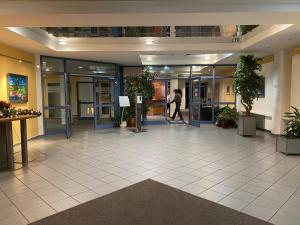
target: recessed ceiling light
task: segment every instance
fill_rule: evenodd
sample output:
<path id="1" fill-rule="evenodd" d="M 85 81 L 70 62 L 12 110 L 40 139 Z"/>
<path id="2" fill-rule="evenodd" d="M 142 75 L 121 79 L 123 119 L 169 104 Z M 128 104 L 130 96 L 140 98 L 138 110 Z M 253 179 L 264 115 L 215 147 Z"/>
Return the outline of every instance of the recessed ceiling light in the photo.
<path id="1" fill-rule="evenodd" d="M 82 66 L 78 66 L 79 70 L 80 69 L 84 68 Z"/>
<path id="2" fill-rule="evenodd" d="M 22 62 L 21 58 L 20 60 L 18 60 L 19 63 L 23 63 Z"/>
<path id="3" fill-rule="evenodd" d="M 146 40 L 145 44 L 146 43 L 148 45 L 152 45 L 154 42 L 151 40 Z"/>
<path id="4" fill-rule="evenodd" d="M 147 59 L 148 61 L 152 61 L 152 57 L 148 57 Z"/>
<path id="5" fill-rule="evenodd" d="M 67 41 L 65 40 L 61 40 L 57 43 L 60 45 L 67 45 Z"/>

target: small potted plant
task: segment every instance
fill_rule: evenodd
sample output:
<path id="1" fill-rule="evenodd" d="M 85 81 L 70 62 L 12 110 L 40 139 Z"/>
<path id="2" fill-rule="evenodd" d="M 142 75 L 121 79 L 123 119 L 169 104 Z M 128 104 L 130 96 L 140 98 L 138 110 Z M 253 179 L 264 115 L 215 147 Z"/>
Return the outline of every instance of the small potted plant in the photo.
<path id="1" fill-rule="evenodd" d="M 237 127 L 237 124 L 238 114 L 235 109 L 230 108 L 229 106 L 226 106 L 220 109 L 219 110 L 216 117 L 216 125 L 223 128 L 236 127 Z"/>
<path id="2" fill-rule="evenodd" d="M 286 154 L 299 154 L 300 152 L 300 114 L 299 110 L 295 107 L 291 106 L 293 110 L 292 112 L 286 112 L 284 117 L 287 121 L 287 126 L 284 132 L 285 134 L 286 135 L 281 135 L 277 137 L 276 145 L 276 149 L 278 152 L 282 152 Z"/>
<path id="3" fill-rule="evenodd" d="M 238 134 L 244 136 L 252 136 L 256 135 L 256 120 L 255 116 L 251 115 L 252 108 L 254 99 L 259 97 L 259 91 L 261 87 L 262 83 L 262 78 L 258 74 L 262 67 L 259 63 L 260 58 L 256 58 L 252 55 L 245 56 L 241 56 L 240 61 L 237 67 L 237 69 L 234 75 L 234 80 L 233 85 L 235 94 L 240 96 L 240 102 L 243 106 L 246 111 L 239 115 L 238 124 Z"/>

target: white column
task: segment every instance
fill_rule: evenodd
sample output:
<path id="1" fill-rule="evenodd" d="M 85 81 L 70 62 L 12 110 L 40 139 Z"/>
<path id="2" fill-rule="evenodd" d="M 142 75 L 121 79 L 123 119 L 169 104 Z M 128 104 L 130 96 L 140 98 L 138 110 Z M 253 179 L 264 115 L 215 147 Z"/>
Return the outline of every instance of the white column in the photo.
<path id="1" fill-rule="evenodd" d="M 43 105 L 42 101 L 43 96 L 42 89 L 42 83 L 41 66 L 43 65 L 40 65 L 40 55 L 35 55 L 35 64 L 36 84 L 36 91 L 37 105 L 37 109 L 35 110 L 43 112 Z M 43 135 L 44 133 L 43 115 L 39 117 L 38 118 L 38 135 Z"/>
<path id="2" fill-rule="evenodd" d="M 274 134 L 282 134 L 285 128 L 285 124 L 283 118 L 284 113 L 290 110 L 290 100 L 291 78 L 291 69 L 292 55 L 290 51 L 280 51 L 274 55 L 274 71 L 273 71 L 275 79 L 274 84 L 273 94 L 275 95 L 276 103 L 273 108 L 273 125 L 271 131 Z"/>
<path id="3" fill-rule="evenodd" d="M 291 106 L 293 106 L 300 109 L 300 90 L 299 86 L 300 82 L 300 56 L 299 54 L 295 54 L 292 58 L 292 63 L 291 82 Z"/>

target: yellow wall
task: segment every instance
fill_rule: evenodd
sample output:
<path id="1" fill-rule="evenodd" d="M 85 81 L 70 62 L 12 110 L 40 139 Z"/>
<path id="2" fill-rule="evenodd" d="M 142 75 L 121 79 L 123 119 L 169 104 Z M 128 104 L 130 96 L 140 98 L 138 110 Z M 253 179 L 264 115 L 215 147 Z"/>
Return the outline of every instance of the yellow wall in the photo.
<path id="1" fill-rule="evenodd" d="M 21 108 L 27 108 L 37 110 L 36 80 L 35 68 L 34 55 L 30 54 L 0 43 L 0 100 L 8 101 L 7 80 L 7 74 L 10 73 L 18 74 L 28 76 L 28 103 L 14 103 L 12 107 Z M 27 128 L 28 138 L 30 138 L 38 135 L 38 123 L 37 119 L 31 119 L 27 121 Z M 14 143 L 20 143 L 20 133 L 19 122 L 13 122 L 13 129 Z M 23 60 L 23 62 L 19 63 L 18 59 Z M 31 62 L 30 63 L 24 62 L 25 61 Z M 9 55 L 11 57 L 5 57 Z"/>

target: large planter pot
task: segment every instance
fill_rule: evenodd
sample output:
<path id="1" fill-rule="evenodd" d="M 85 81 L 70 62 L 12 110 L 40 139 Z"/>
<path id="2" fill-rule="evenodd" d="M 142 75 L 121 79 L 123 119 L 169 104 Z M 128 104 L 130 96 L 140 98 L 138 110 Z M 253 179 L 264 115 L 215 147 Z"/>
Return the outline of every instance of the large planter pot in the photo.
<path id="1" fill-rule="evenodd" d="M 242 136 L 255 136 L 256 134 L 256 117 L 253 116 L 239 115 L 238 124 L 238 134 Z"/>
<path id="2" fill-rule="evenodd" d="M 288 138 L 285 136 L 280 135 L 282 136 L 277 136 L 276 143 L 276 151 L 281 152 L 285 154 L 300 154 L 300 138 Z"/>
<path id="3" fill-rule="evenodd" d="M 130 127 L 135 127 L 136 125 L 136 118 L 129 118 L 127 122 L 127 126 Z"/>

